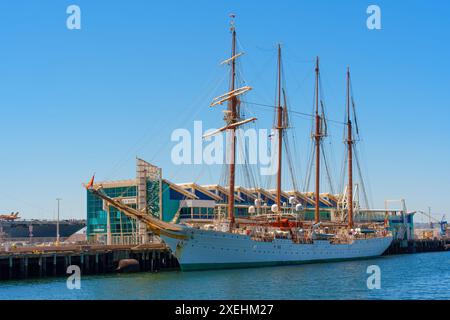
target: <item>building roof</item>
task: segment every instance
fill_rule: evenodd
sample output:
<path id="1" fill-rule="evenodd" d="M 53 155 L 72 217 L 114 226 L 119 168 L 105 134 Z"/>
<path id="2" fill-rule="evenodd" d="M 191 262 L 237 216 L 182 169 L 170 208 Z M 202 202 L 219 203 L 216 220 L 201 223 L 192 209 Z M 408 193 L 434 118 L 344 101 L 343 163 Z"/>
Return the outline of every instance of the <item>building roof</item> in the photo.
<path id="1" fill-rule="evenodd" d="M 177 184 L 173 183 L 166 179 L 163 179 L 162 181 L 167 184 L 168 184 L 170 188 L 182 194 L 188 198 L 193 199 L 198 199 L 198 197 L 194 194 L 185 189 Z"/>
<path id="2" fill-rule="evenodd" d="M 217 201 L 223 200 L 222 199 L 222 198 L 214 193 L 210 191 L 206 188 L 195 183 L 191 182 L 190 183 L 186 183 L 176 184 L 179 186 L 183 188 L 189 188 L 197 190 L 203 193 L 211 198 L 216 200 Z"/>
<path id="3" fill-rule="evenodd" d="M 228 196 L 229 196 L 229 188 L 224 187 L 217 184 L 213 184 L 215 185 L 203 185 L 202 187 L 208 190 L 216 190 Z M 235 195 L 235 199 L 236 199 L 239 201 L 244 201 L 244 199 L 243 199 L 237 195 Z"/>
<path id="4" fill-rule="evenodd" d="M 304 193 L 298 191 L 290 190 L 292 191 L 287 191 L 288 194 L 299 198 L 304 201 L 312 205 L 315 205 L 315 201 L 309 197 Z"/>
<path id="5" fill-rule="evenodd" d="M 161 180 L 168 185 L 172 189 L 180 193 L 190 199 L 200 199 L 195 193 L 188 190 L 188 188 L 197 190 L 203 193 L 212 199 L 219 201 L 224 199 L 213 191 L 219 191 L 229 197 L 229 188 L 217 184 L 205 185 L 199 185 L 193 182 L 183 183 L 174 183 L 166 179 Z M 251 198 L 256 199 L 258 198 L 258 192 L 267 198 L 276 201 L 276 189 L 253 188 L 249 189 L 241 186 L 237 186 L 234 191 L 242 193 Z M 101 186 L 104 188 L 111 188 L 137 186 L 136 179 L 126 179 L 128 180 L 104 181 L 95 183 L 95 186 Z M 288 199 L 290 196 L 294 196 L 312 205 L 315 205 L 314 192 L 301 192 L 292 190 L 290 191 L 282 191 L 282 196 Z M 341 195 L 336 195 L 328 193 L 320 193 L 320 202 L 324 205 L 329 206 L 333 206 L 332 202 L 338 202 Z M 243 198 L 236 194 L 235 197 L 237 201 L 244 202 Z"/>
<path id="6" fill-rule="evenodd" d="M 250 190 L 246 188 L 239 186 L 238 186 L 234 189 L 237 191 L 243 193 L 248 196 L 254 199 L 257 199 L 257 195 Z"/>
<path id="7" fill-rule="evenodd" d="M 327 198 L 329 194 L 325 194 L 321 193 L 323 194 L 319 194 L 319 201 L 323 204 L 327 206 L 333 206 L 333 205 L 329 200 L 325 199 L 326 196 Z M 306 195 L 312 199 L 315 200 L 315 193 L 313 192 L 307 192 Z"/>
<path id="8" fill-rule="evenodd" d="M 285 191 L 281 191 L 281 196 L 287 199 L 289 199 L 290 195 L 286 192 Z M 267 191 L 274 195 L 275 197 L 277 194 L 277 190 L 275 189 L 268 189 Z"/>
<path id="9" fill-rule="evenodd" d="M 101 186 L 104 188 L 110 188 L 125 187 L 136 186 L 136 180 L 134 179 L 130 179 L 126 180 L 108 181 L 97 182 L 93 185 L 96 186 Z"/>
<path id="10" fill-rule="evenodd" d="M 276 198 L 272 193 L 265 189 L 261 188 L 252 188 L 251 191 L 255 193 L 260 193 L 264 195 L 266 197 L 274 201 L 276 201 Z"/>

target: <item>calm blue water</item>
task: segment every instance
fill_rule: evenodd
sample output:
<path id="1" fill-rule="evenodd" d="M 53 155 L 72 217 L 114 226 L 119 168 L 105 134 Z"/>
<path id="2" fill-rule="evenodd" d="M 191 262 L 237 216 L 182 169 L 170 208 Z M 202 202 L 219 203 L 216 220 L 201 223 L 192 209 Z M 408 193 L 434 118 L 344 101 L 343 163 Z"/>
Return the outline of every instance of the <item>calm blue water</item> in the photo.
<path id="1" fill-rule="evenodd" d="M 103 276 L 90 276 L 82 277 L 80 290 L 67 290 L 65 278 L 38 280 L 0 282 L 0 299 L 209 299 L 450 299 L 450 252 L 382 257 L 370 260 L 295 266 L 192 272 L 174 272 L 123 274 Z M 369 265 L 378 265 L 381 269 L 381 290 L 368 290 L 366 283 L 368 275 L 366 271 Z"/>

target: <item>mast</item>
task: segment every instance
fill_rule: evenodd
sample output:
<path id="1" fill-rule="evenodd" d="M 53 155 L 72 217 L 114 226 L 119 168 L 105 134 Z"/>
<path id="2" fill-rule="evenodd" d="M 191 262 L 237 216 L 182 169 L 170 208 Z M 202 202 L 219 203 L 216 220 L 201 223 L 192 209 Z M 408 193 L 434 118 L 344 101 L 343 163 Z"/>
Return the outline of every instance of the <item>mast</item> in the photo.
<path id="1" fill-rule="evenodd" d="M 315 142 L 316 165 L 315 198 L 315 224 L 319 223 L 320 219 L 320 205 L 319 207 L 320 199 L 320 145 L 322 136 L 321 131 L 321 117 L 319 114 L 319 57 L 317 57 L 316 62 L 316 66 L 315 70 L 316 74 L 316 87 L 315 89 L 316 97 L 315 126 L 315 132 L 314 136 Z"/>
<path id="2" fill-rule="evenodd" d="M 283 114 L 283 108 L 281 104 L 281 46 L 279 43 L 278 48 L 278 98 L 277 119 L 278 141 L 278 160 L 277 183 L 277 195 L 276 202 L 278 209 L 278 213 L 281 213 L 281 190 L 282 156 L 283 121 L 282 122 Z M 278 218 L 279 220 L 279 215 Z"/>
<path id="3" fill-rule="evenodd" d="M 226 123 L 225 126 L 210 133 L 203 135 L 204 138 L 226 131 L 229 133 L 230 144 L 229 163 L 229 185 L 228 208 L 228 216 L 230 231 L 233 227 L 235 222 L 235 217 L 234 213 L 235 205 L 235 178 L 236 146 L 236 128 L 248 123 L 258 120 L 254 117 L 247 119 L 241 119 L 239 105 L 240 103 L 239 96 L 253 89 L 248 85 L 236 89 L 236 64 L 235 60 L 243 54 L 243 53 L 236 54 L 236 34 L 234 21 L 235 15 L 231 13 L 231 24 L 232 42 L 231 57 L 221 63 L 224 64 L 231 65 L 230 83 L 228 92 L 217 97 L 212 100 L 210 107 L 221 105 L 227 102 L 227 108 L 224 119 Z"/>
<path id="4" fill-rule="evenodd" d="M 347 138 L 346 142 L 348 146 L 348 170 L 349 174 L 348 179 L 348 188 L 347 186 L 348 193 L 348 197 L 347 201 L 348 207 L 348 227 L 353 229 L 353 168 L 352 163 L 353 159 L 353 153 L 352 146 L 353 148 L 352 129 L 352 125 L 350 113 L 350 71 L 347 67 Z"/>
<path id="5" fill-rule="evenodd" d="M 229 194 L 228 215 L 230 226 L 230 230 L 233 226 L 235 221 L 234 213 L 235 197 L 235 171 L 236 149 L 236 127 L 229 128 L 230 136 L 230 153 L 229 176 Z M 231 65 L 231 71 L 230 92 L 233 92 L 235 90 L 236 72 L 235 55 L 236 57 L 236 34 L 234 22 L 234 15 L 232 15 L 231 27 L 232 37 Z M 232 96 L 228 103 L 228 111 L 230 112 L 230 116 L 229 123 L 234 123 L 238 120 L 237 107 L 237 96 Z"/>

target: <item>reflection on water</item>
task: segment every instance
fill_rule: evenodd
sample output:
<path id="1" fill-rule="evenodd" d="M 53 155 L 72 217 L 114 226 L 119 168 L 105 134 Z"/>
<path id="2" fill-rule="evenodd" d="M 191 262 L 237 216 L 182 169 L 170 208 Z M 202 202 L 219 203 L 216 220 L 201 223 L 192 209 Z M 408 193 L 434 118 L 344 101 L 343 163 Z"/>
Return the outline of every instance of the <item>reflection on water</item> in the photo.
<path id="1" fill-rule="evenodd" d="M 450 252 L 382 257 L 369 260 L 294 266 L 240 269 L 214 271 L 119 274 L 104 276 L 90 276 L 82 277 L 80 290 L 67 290 L 65 278 L 21 281 L 8 281 L 0 282 L 0 299 L 209 299 L 385 299 L 450 299 Z M 368 290 L 366 282 L 369 275 L 366 271 L 369 265 L 378 265 L 381 269 L 381 290 Z"/>

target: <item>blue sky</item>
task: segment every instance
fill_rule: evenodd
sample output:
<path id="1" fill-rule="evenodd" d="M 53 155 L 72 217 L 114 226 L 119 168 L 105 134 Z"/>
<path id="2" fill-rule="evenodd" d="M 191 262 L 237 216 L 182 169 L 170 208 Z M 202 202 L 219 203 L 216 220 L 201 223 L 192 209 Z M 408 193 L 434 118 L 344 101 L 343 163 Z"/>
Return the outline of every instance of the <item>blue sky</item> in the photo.
<path id="1" fill-rule="evenodd" d="M 424 210 L 430 205 L 436 213 L 450 213 L 447 199 L 450 191 L 450 89 L 449 3 L 445 1 L 246 1 L 44 1 L 2 1 L 0 5 L 0 95 L 1 125 L 0 212 L 20 211 L 25 218 L 51 218 L 55 216 L 56 197 L 62 197 L 62 217 L 85 217 L 85 193 L 81 185 L 95 171 L 99 180 L 132 178 L 135 174 L 134 157 L 138 156 L 162 166 L 166 177 L 176 182 L 197 180 L 202 183 L 217 183 L 219 170 L 192 166 L 176 167 L 170 162 L 170 133 L 177 128 L 192 128 L 194 120 L 203 120 L 206 126 L 220 126 L 221 111 L 208 109 L 209 99 L 225 91 L 224 85 L 212 90 L 227 71 L 218 63 L 229 54 L 230 37 L 228 13 L 236 13 L 239 40 L 246 54 L 241 61 L 247 82 L 255 88 L 246 98 L 250 101 L 272 104 L 274 95 L 276 43 L 283 43 L 288 94 L 293 110 L 310 113 L 313 90 L 313 59 L 318 54 L 321 58 L 324 92 L 329 118 L 342 120 L 345 97 L 345 67 L 350 64 L 363 139 L 362 148 L 374 205 L 382 208 L 384 199 L 406 198 L 410 210 Z M 295 126 L 299 134 L 299 166 L 305 171 L 303 153 L 307 153 L 309 121 L 296 118 Z M 67 30 L 66 25 L 66 7 L 72 4 L 80 5 L 82 30 Z M 368 30 L 366 8 L 371 4 L 379 4 L 382 14 L 382 30 Z M 334 151 L 342 149 L 342 128 L 335 128 L 331 137 Z M 260 127 L 270 127 L 271 114 L 260 114 Z"/>

